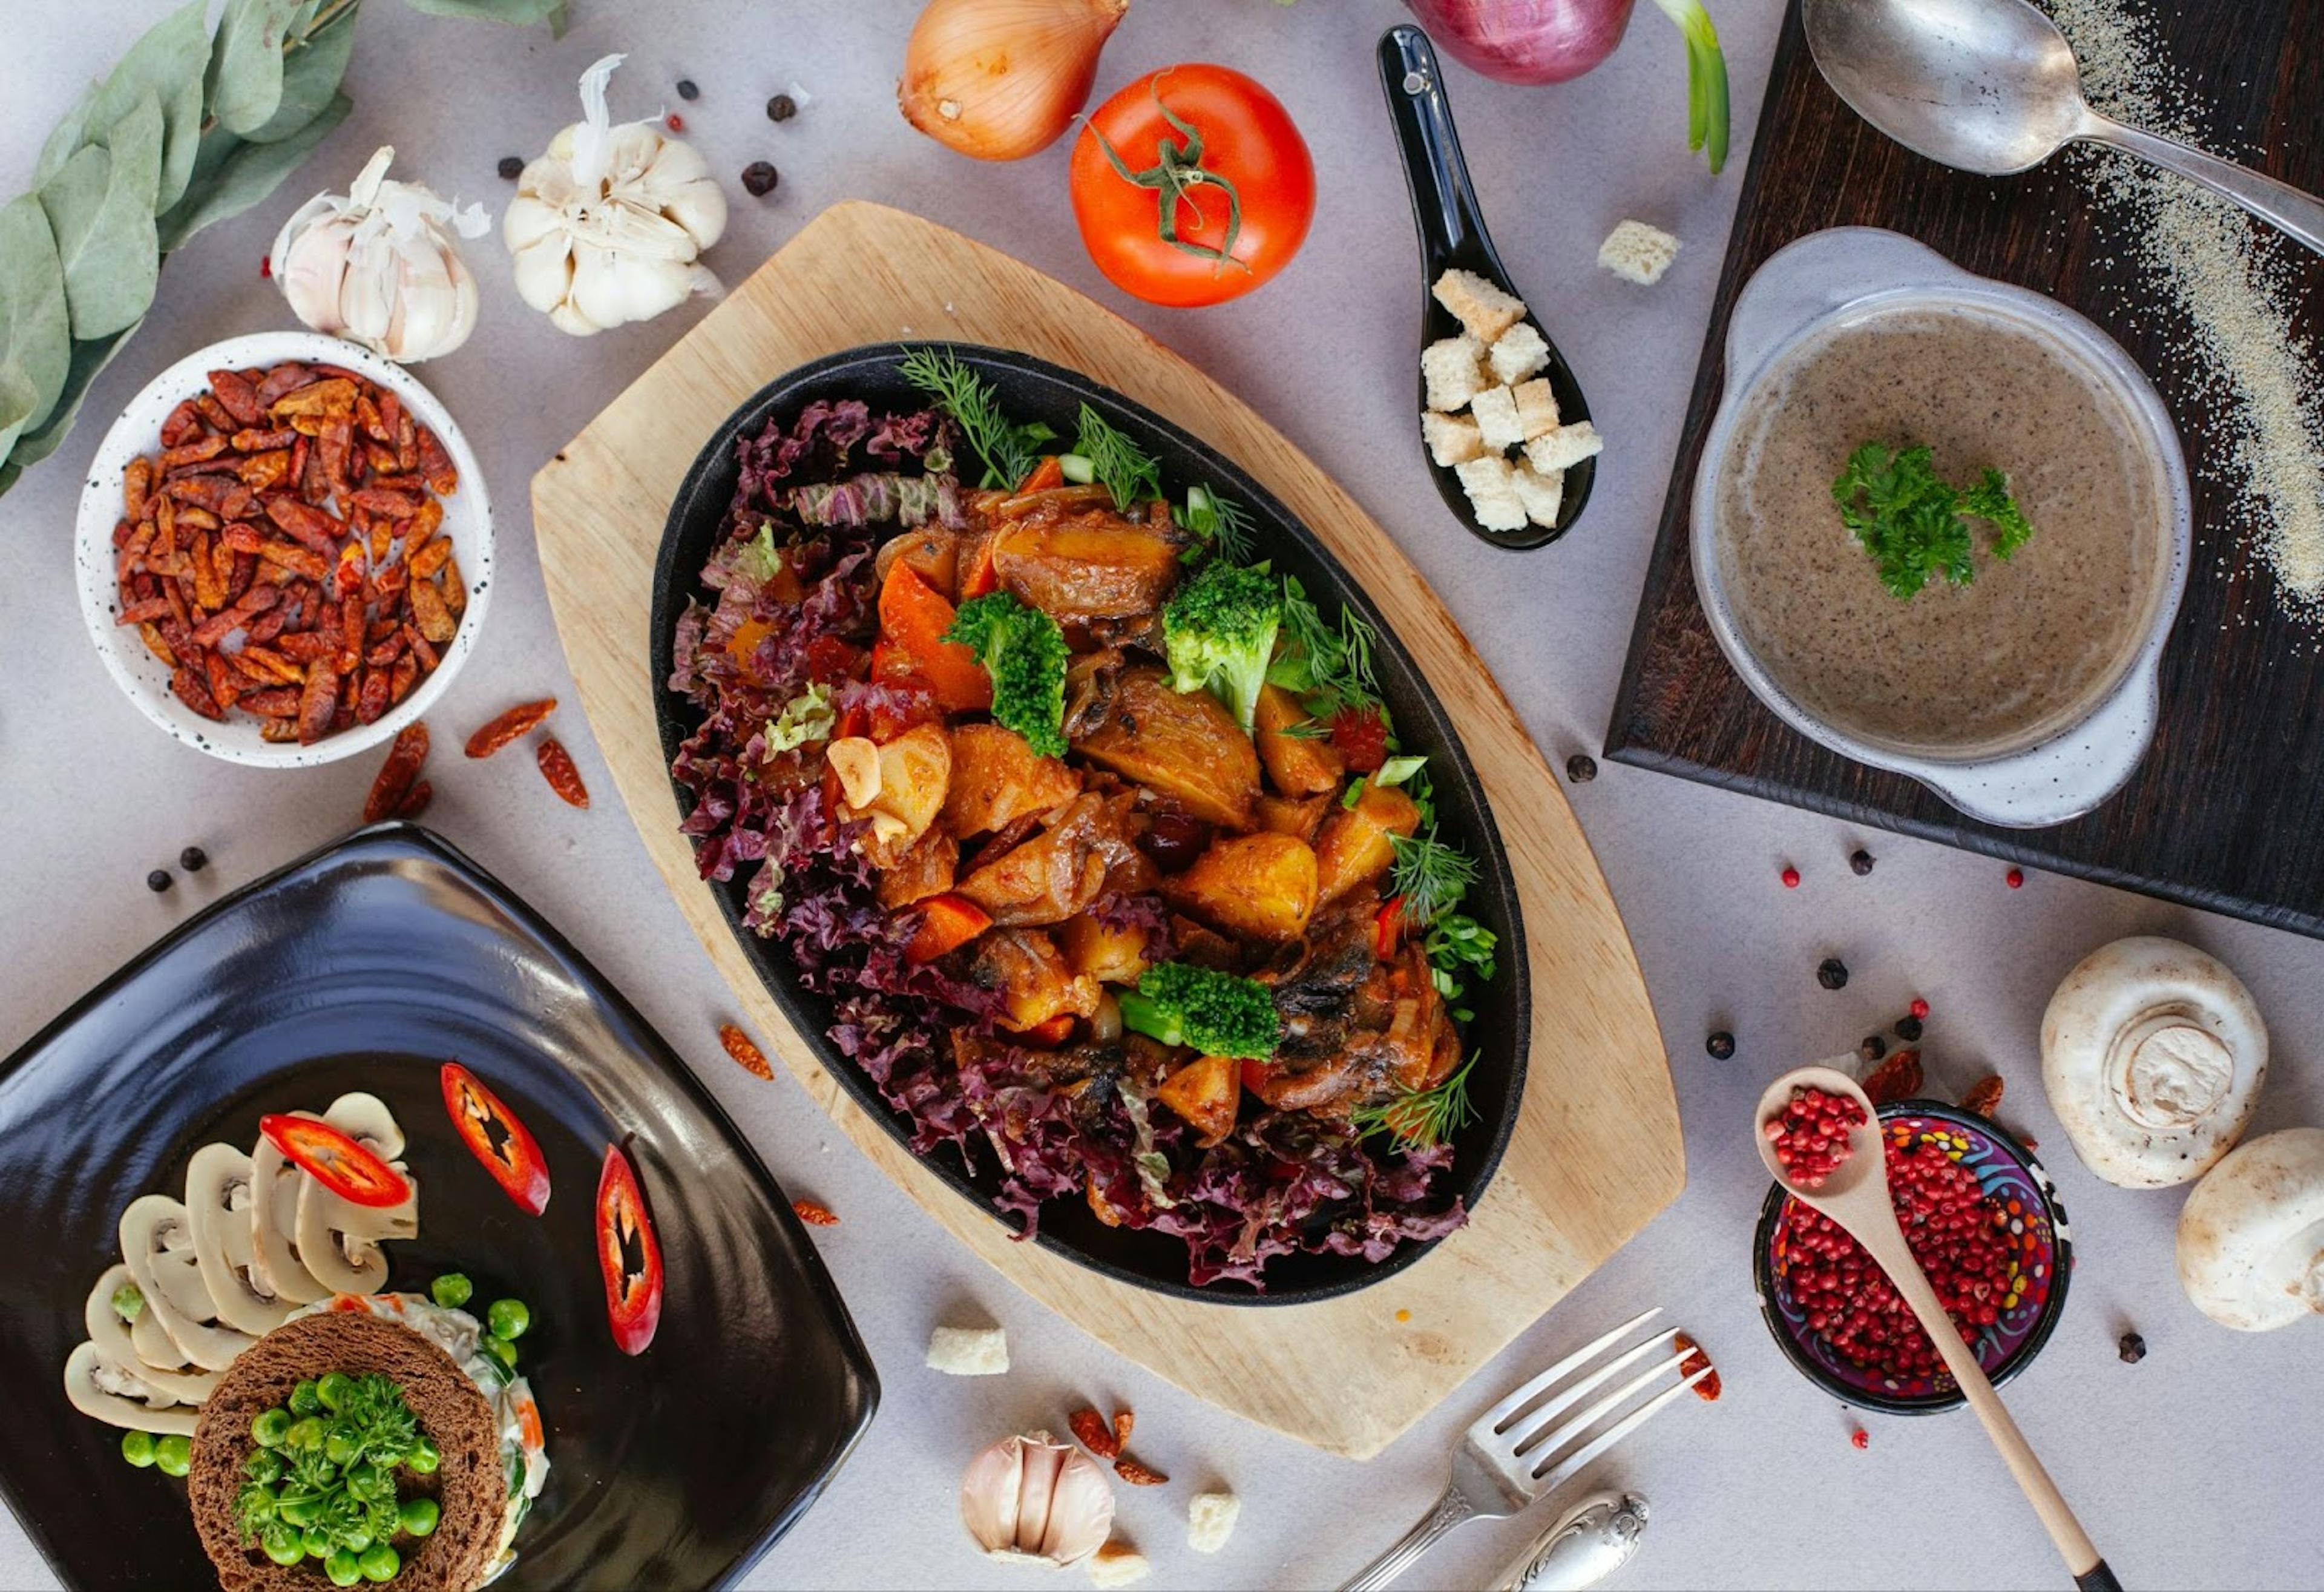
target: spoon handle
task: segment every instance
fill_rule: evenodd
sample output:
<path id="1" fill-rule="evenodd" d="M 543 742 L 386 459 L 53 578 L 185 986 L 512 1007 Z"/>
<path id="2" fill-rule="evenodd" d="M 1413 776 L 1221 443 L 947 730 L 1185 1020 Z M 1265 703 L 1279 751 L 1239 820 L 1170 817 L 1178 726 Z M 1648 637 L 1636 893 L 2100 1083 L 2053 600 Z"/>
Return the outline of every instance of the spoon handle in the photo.
<path id="1" fill-rule="evenodd" d="M 2324 254 L 2324 201 L 2279 180 L 2188 145 L 2110 119 L 2096 116 L 2082 135 L 2089 140 L 2130 152 L 2220 194 L 2315 251 Z"/>
<path id="2" fill-rule="evenodd" d="M 2118 1584 L 2035 1455 L 1936 1296 L 1892 1217 L 1870 1232 L 1855 1235 L 1884 1269 L 1933 1342 L 1974 1412 L 2084 1592 L 2119 1592 Z M 1886 1215 L 1888 1202 L 1884 1192 L 1878 1204 Z"/>
<path id="3" fill-rule="evenodd" d="M 1480 253 L 1489 255 L 1492 249 L 1459 141 L 1434 47 L 1422 30 L 1406 23 L 1388 28 L 1379 43 L 1379 61 L 1383 87 L 1406 174 L 1427 276 L 1432 282 L 1451 260 Z"/>

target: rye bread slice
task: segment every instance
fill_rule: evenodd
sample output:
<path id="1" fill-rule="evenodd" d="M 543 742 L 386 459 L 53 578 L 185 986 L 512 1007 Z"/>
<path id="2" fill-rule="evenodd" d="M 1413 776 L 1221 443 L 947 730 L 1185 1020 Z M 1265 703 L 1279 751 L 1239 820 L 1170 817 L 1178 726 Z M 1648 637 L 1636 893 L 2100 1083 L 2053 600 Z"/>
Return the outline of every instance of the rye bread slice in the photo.
<path id="1" fill-rule="evenodd" d="M 421 1490 L 438 1498 L 441 1513 L 438 1529 L 428 1539 L 398 1538 L 402 1566 L 391 1585 L 399 1592 L 469 1592 L 483 1581 L 498 1542 L 508 1496 L 495 1423 L 484 1395 L 444 1351 L 412 1329 L 364 1311 L 324 1313 L 295 1319 L 268 1334 L 233 1362 L 202 1407 L 193 1440 L 189 1488 L 195 1524 L 226 1592 L 333 1592 L 318 1560 L 281 1567 L 242 1541 L 235 1511 L 256 1414 L 284 1403 L 299 1381 L 329 1373 L 388 1374 L 399 1384 L 420 1427 L 440 1451 L 440 1467 L 431 1477 L 398 1476 L 404 1496 Z"/>

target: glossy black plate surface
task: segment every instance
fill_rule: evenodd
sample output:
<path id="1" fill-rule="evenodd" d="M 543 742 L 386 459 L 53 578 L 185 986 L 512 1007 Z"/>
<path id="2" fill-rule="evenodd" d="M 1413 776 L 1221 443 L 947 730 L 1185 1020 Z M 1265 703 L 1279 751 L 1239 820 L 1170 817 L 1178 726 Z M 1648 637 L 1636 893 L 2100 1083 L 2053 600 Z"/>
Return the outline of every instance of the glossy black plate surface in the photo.
<path id="1" fill-rule="evenodd" d="M 713 549 L 737 482 L 736 439 L 758 434 L 771 416 L 788 425 L 809 402 L 857 398 L 877 410 L 919 411 L 927 403 L 896 371 L 908 347 L 946 347 L 989 381 L 1013 421 L 1044 421 L 1070 439 L 1084 401 L 1159 458 L 1166 491 L 1176 500 L 1189 485 L 1208 485 L 1249 509 L 1258 556 L 1297 578 L 1328 616 L 1342 603 L 1370 620 L 1380 638 L 1374 662 L 1406 750 L 1429 754 L 1442 832 L 1480 860 L 1480 878 L 1463 907 L 1499 937 L 1503 951 L 1493 984 L 1471 990 L 1467 1043 L 1478 1056 L 1470 1093 L 1476 1115 L 1457 1136 L 1452 1188 L 1473 1208 L 1499 1162 L 1518 1112 L 1529 1039 L 1528 976 L 1514 881 L 1477 777 L 1440 702 L 1371 602 L 1308 530 L 1236 464 L 1165 419 L 1078 373 L 1026 355 L 967 344 L 874 345 L 839 352 L 787 373 L 744 403 L 706 441 L 674 501 L 657 561 L 650 642 L 657 712 L 666 760 L 698 726 L 698 714 L 680 694 L 669 690 L 675 624 L 689 598 L 709 597 L 696 578 Z M 1222 1303 L 1292 1304 L 1359 1290 L 1414 1262 L 1429 1245 L 1407 1243 L 1382 1263 L 1333 1254 L 1283 1255 L 1269 1263 L 1263 1295 L 1232 1281 L 1191 1287 L 1184 1243 L 1161 1233 L 1104 1226 L 1081 1200 L 1053 1200 L 1044 1207 L 1037 1243 L 1136 1287 Z M 731 930 L 795 1028 L 816 1043 L 822 1064 L 901 1143 L 910 1139 L 909 1118 L 889 1106 L 869 1077 L 823 1038 L 830 1023 L 829 1002 L 800 989 L 788 951 L 744 929 L 743 875 L 716 889 Z M 930 1162 L 960 1194 L 1014 1227 L 991 1204 L 1000 1172 L 989 1154 L 968 1165 L 947 1145 Z M 689 792 L 674 782 L 674 825 L 692 805 Z"/>
<path id="2" fill-rule="evenodd" d="M 420 1186 L 420 1237 L 389 1246 L 392 1288 L 419 1290 L 447 1269 L 471 1275 L 478 1300 L 521 1296 L 533 1313 L 521 1358 L 548 1425 L 550 1478 L 520 1536 L 507 1587 L 704 1587 L 733 1579 L 811 1504 L 872 1417 L 878 1383 L 847 1313 L 779 1189 L 680 1060 L 566 942 L 501 885 L 425 829 L 389 824 L 358 833 L 223 900 L 130 964 L 0 1066 L 0 1381 L 9 1418 L 0 1442 L 0 1484 L 20 1519 L 65 1581 L 90 1587 L 215 1586 L 187 1512 L 184 1483 L 122 1461 L 116 1431 L 73 1411 L 60 1387 L 91 1282 L 116 1258 L 119 1212 L 145 1191 L 180 1196 L 193 1151 L 217 1137 L 247 1148 L 263 1112 L 316 1108 L 356 1088 L 385 1098 L 410 1142 L 406 1159 Z M 668 1268 L 658 1338 L 641 1357 L 622 1356 L 610 1338 L 590 1220 L 604 1144 L 629 1134 Z M 455 1056 L 489 1083 L 540 1141 L 554 1182 L 547 1213 L 535 1219 L 511 1203 L 456 1139 L 440 1098 L 438 1067 Z"/>

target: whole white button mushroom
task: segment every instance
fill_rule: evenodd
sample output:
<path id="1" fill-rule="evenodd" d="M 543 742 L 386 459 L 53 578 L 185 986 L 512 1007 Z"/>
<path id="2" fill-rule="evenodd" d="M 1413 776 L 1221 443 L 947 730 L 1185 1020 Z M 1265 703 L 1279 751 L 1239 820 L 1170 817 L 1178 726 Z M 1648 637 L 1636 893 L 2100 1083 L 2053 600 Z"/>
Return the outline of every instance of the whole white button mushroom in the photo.
<path id="1" fill-rule="evenodd" d="M 2041 1024 L 2043 1078 L 2049 1099 L 2080 1159 L 2095 1175 L 2121 1187 L 2158 1188 L 2186 1182 L 2201 1176 L 2232 1149 L 2250 1122 L 2265 1073 L 2268 1046 L 2265 1026 L 2246 988 L 2225 965 L 2199 949 L 2167 939 L 2135 936 L 2099 948 L 2070 971 L 2054 994 Z"/>
<path id="2" fill-rule="evenodd" d="M 2261 1136 L 2230 1152 L 2196 1188 L 2182 1210 L 2177 1232 L 2177 1263 L 2183 1291 L 2199 1310 L 2225 1326 L 2248 1332 L 2274 1329 L 2324 1310 L 2324 1128 L 2295 1128 Z"/>

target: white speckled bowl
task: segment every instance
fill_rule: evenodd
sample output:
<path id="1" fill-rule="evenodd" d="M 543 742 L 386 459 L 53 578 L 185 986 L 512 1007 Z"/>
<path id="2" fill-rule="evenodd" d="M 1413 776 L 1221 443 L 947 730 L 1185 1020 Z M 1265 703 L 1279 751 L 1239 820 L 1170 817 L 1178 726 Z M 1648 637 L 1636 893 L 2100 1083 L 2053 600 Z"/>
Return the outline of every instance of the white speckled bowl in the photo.
<path id="1" fill-rule="evenodd" d="M 110 675 L 146 717 L 178 740 L 226 761 L 267 767 L 316 767 L 378 746 L 429 709 L 471 653 L 489 605 L 493 573 L 493 537 L 489 500 L 479 466 L 462 431 L 437 399 L 404 368 L 341 339 L 302 329 L 255 333 L 222 341 L 192 353 L 165 369 L 134 399 L 108 430 L 90 466 L 76 521 L 76 575 L 86 626 Z M 161 423 L 180 402 L 207 388 L 209 370 L 271 366 L 286 360 L 335 365 L 357 373 L 390 390 L 440 439 L 459 473 L 459 488 L 444 501 L 442 533 L 449 537 L 470 597 L 456 634 L 441 651 L 441 662 L 404 700 L 369 726 L 359 724 L 310 745 L 263 742 L 255 718 L 232 710 L 222 724 L 193 713 L 169 690 L 169 671 L 143 644 L 134 627 L 121 627 L 112 533 L 120 517 L 121 484 L 127 462 L 139 454 L 157 451 Z"/>

